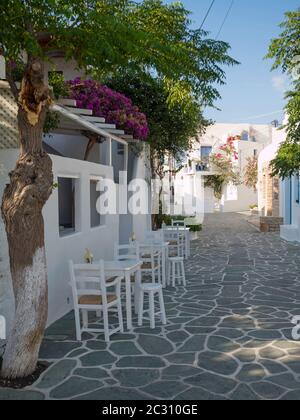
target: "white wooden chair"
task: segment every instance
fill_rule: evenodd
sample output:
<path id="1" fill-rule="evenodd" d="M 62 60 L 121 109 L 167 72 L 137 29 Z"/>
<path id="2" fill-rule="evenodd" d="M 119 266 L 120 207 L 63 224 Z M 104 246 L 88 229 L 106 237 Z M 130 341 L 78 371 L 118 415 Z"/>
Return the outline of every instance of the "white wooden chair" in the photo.
<path id="1" fill-rule="evenodd" d="M 148 242 L 162 242 L 163 240 L 163 231 L 161 230 L 159 231 L 147 231 L 145 234 L 145 241 Z"/>
<path id="2" fill-rule="evenodd" d="M 118 277 L 106 280 L 104 269 L 104 261 L 100 261 L 97 265 L 81 264 L 76 265 L 70 260 L 69 267 L 75 312 L 76 334 L 77 340 L 81 342 L 82 332 L 104 332 L 106 342 L 110 342 L 110 336 L 118 332 L 124 333 L 121 300 L 121 284 L 122 278 Z M 88 326 L 89 322 L 88 317 L 89 312 L 103 313 L 103 317 L 104 329 L 90 328 Z M 109 329 L 109 311 L 118 312 L 118 327 L 112 330 Z M 114 293 L 107 290 L 114 288 Z"/>
<path id="3" fill-rule="evenodd" d="M 185 237 L 184 232 L 180 231 L 178 226 L 171 229 L 166 228 L 163 230 L 164 240 L 164 241 L 169 243 L 169 257 L 184 257 L 185 253 Z"/>
<path id="4" fill-rule="evenodd" d="M 117 261 L 128 261 L 132 260 L 137 261 L 140 259 L 140 254 L 139 245 L 137 242 L 133 242 L 128 245 L 121 245 L 115 244 L 114 249 L 114 260 Z"/>
<path id="5" fill-rule="evenodd" d="M 150 244 L 145 244 L 139 247 L 140 256 L 140 260 L 143 262 L 141 270 L 142 271 L 142 275 L 151 276 L 153 285 L 157 280 L 160 285 L 161 281 L 161 265 L 162 253 L 159 248 L 155 247 L 155 243 L 148 243 Z"/>
<path id="6" fill-rule="evenodd" d="M 172 226 L 175 227 L 182 227 L 186 228 L 187 227 L 186 225 L 186 221 L 184 220 L 176 220 L 172 219 Z"/>

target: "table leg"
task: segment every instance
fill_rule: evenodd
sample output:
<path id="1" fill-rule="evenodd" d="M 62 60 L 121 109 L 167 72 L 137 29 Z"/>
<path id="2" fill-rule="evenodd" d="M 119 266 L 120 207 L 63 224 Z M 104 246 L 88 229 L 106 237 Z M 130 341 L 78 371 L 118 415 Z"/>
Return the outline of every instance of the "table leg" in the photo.
<path id="1" fill-rule="evenodd" d="M 126 293 L 126 310 L 127 324 L 127 328 L 128 330 L 132 330 L 132 315 L 131 296 L 131 278 L 130 273 L 126 273 L 125 277 Z"/>
<path id="2" fill-rule="evenodd" d="M 164 289 L 166 286 L 166 252 L 165 247 L 162 251 L 162 283 Z"/>
<path id="3" fill-rule="evenodd" d="M 135 274 L 135 298 L 134 296 L 135 302 L 135 313 L 138 314 L 139 306 L 139 296 L 141 281 L 141 270 L 139 269 Z"/>

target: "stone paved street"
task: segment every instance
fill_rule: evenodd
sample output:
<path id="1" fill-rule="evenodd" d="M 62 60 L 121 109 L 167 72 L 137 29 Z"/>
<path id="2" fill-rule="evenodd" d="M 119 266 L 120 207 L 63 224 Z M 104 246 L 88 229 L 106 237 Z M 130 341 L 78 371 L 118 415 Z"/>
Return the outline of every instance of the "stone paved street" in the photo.
<path id="1" fill-rule="evenodd" d="M 191 259 L 186 264 L 188 286 L 164 291 L 169 325 L 151 330 L 147 326 L 135 329 L 133 333 L 114 336 L 109 346 L 105 344 L 102 336 L 86 335 L 84 343 L 75 342 L 73 314 L 68 315 L 48 330 L 41 352 L 41 359 L 53 362 L 51 367 L 33 387 L 22 391 L 0 390 L 0 398 L 131 400 L 148 399 L 186 400 L 229 399 L 234 400 L 277 399 L 300 399 L 300 342 L 292 341 L 292 318 L 300 314 L 300 283 L 299 278 L 300 246 L 281 241 L 277 234 L 261 234 L 240 215 L 225 214 L 208 216 L 200 240 L 193 243 Z"/>

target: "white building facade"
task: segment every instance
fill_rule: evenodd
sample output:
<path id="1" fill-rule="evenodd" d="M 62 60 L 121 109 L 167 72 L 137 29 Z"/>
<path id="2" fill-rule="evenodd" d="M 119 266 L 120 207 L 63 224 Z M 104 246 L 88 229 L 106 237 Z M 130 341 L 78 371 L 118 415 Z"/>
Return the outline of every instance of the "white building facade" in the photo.
<path id="1" fill-rule="evenodd" d="M 132 142 L 129 137 L 114 127 L 110 127 L 97 121 L 93 122 L 90 112 L 80 111 L 70 107 L 71 103 L 55 105 L 55 110 L 60 113 L 60 125 L 54 133 L 44 138 L 44 146 L 50 155 L 53 163 L 55 188 L 43 211 L 45 223 L 45 239 L 49 284 L 49 309 L 48 326 L 73 309 L 71 289 L 69 285 L 68 259 L 82 263 L 86 247 L 90 249 L 94 255 L 95 260 L 106 259 L 113 259 L 114 243 L 128 243 L 130 237 L 134 231 L 138 240 L 144 239 L 144 235 L 151 225 L 151 216 L 147 214 L 134 215 L 130 214 L 119 215 L 119 214 L 101 215 L 96 211 L 96 203 L 100 195 L 99 184 L 103 180 L 112 180 L 115 184 L 117 195 L 119 190 L 119 171 L 127 172 L 128 183 L 133 179 L 148 179 L 149 175 L 146 163 L 148 156 L 148 147 L 144 142 Z M 3 79 L 0 83 L 0 201 L 6 185 L 9 181 L 9 172 L 14 169 L 18 155 L 18 135 L 16 127 L 16 107 L 7 83 Z M 0 314 L 6 317 L 9 329 L 12 323 L 14 312 L 14 302 L 11 285 L 7 241 L 4 227 L 0 216 Z M 96 144 L 92 150 L 88 161 L 83 160 L 88 139 L 80 134 L 83 129 L 89 129 L 103 136 L 103 142 Z"/>
<path id="2" fill-rule="evenodd" d="M 243 181 L 244 174 L 249 158 L 258 157 L 260 153 L 272 140 L 272 127 L 268 125 L 228 124 L 217 123 L 207 129 L 206 133 L 195 140 L 193 151 L 187 157 L 187 161 L 183 169 L 176 177 L 176 182 L 186 183 L 186 188 L 193 184 L 194 193 L 197 197 L 200 188 L 203 188 L 205 176 L 214 175 L 213 169 L 210 167 L 209 160 L 211 154 L 219 151 L 220 146 L 224 145 L 229 137 L 233 137 L 237 139 L 234 143 L 238 156 L 238 160 L 235 164 L 237 170 L 240 174 Z M 213 190 L 209 188 L 204 188 L 204 213 L 212 213 L 217 209 L 223 212 L 236 212 L 249 210 L 249 206 L 256 205 L 258 200 L 257 192 L 247 187 L 242 183 L 239 185 L 228 185 L 224 187 L 221 202 L 215 198 Z"/>

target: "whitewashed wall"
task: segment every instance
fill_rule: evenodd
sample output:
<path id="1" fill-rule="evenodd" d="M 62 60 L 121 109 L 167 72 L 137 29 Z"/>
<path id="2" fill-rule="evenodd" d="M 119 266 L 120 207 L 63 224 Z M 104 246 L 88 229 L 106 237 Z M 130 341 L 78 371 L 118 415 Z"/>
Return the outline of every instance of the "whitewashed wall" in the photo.
<path id="1" fill-rule="evenodd" d="M 90 176 L 113 178 L 113 171 L 111 167 L 60 157 L 52 156 L 55 179 L 59 176 L 79 177 L 80 187 L 80 207 L 78 212 L 79 222 L 79 232 L 65 237 L 59 237 L 58 196 L 59 191 L 55 190 L 44 208 L 45 230 L 45 236 L 49 282 L 49 313 L 48 324 L 52 323 L 71 310 L 72 306 L 71 290 L 68 284 L 69 280 L 67 261 L 71 259 L 77 262 L 82 262 L 85 248 L 89 247 L 93 252 L 96 259 L 104 258 L 110 260 L 113 256 L 113 244 L 119 240 L 119 216 L 105 216 L 105 225 L 95 228 L 90 228 Z M 13 311 L 11 290 L 8 286 L 10 282 L 6 264 L 0 266 L 3 275 L 3 267 L 6 274 L 1 278 L 0 295 L 0 311 L 11 320 Z M 18 154 L 17 150 L 8 150 L 0 152 L 0 161 L 5 167 L 5 173 L 0 176 L 0 195 L 8 179 L 7 174 L 14 167 Z M 6 240 L 1 229 L 1 253 L 6 254 Z"/>

